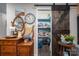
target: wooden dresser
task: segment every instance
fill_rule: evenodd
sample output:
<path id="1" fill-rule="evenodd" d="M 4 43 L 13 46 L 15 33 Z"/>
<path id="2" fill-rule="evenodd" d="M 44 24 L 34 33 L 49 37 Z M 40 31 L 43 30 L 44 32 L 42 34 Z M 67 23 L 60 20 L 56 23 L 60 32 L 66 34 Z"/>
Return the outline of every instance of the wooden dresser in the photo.
<path id="1" fill-rule="evenodd" d="M 27 42 L 29 43 L 24 43 L 22 38 L 0 38 L 0 55 L 3 56 L 29 56 L 33 55 L 33 41 Z"/>

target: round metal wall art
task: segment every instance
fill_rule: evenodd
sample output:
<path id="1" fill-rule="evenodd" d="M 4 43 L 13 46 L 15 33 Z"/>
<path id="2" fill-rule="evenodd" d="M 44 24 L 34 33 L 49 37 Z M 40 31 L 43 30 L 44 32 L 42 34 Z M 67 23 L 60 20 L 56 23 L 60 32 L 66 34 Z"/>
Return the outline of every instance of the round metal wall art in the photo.
<path id="1" fill-rule="evenodd" d="M 29 13 L 25 15 L 25 23 L 29 24 L 33 24 L 34 23 L 36 18 L 34 14 L 30 13 Z"/>

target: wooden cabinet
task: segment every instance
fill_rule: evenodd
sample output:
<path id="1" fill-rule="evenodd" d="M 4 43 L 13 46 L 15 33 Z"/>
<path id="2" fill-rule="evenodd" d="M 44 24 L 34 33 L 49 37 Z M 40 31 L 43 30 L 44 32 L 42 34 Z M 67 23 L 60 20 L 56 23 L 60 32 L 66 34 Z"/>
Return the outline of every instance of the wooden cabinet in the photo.
<path id="1" fill-rule="evenodd" d="M 24 43 L 22 38 L 16 38 L 2 39 L 0 37 L 0 55 L 3 56 L 29 56 L 33 55 L 33 41 L 30 41 L 26 43 Z"/>
<path id="2" fill-rule="evenodd" d="M 21 38 L 3 38 L 5 39 L 1 38 L 0 39 L 0 55 L 3 56 L 13 56 L 17 55 L 16 52 L 16 47 L 20 39 Z"/>

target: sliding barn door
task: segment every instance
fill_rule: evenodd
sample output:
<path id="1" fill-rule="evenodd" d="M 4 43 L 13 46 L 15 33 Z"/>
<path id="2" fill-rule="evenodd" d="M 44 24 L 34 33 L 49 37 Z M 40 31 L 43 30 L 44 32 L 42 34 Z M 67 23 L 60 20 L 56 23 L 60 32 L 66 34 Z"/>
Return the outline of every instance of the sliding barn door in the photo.
<path id="1" fill-rule="evenodd" d="M 52 55 L 56 55 L 54 56 L 58 55 L 58 44 L 57 43 L 60 39 L 60 35 L 63 34 L 69 34 L 70 30 L 69 29 L 69 6 L 63 5 L 56 5 L 52 6 L 52 19 L 53 17 L 52 22 L 52 39 L 53 37 L 52 42 Z"/>

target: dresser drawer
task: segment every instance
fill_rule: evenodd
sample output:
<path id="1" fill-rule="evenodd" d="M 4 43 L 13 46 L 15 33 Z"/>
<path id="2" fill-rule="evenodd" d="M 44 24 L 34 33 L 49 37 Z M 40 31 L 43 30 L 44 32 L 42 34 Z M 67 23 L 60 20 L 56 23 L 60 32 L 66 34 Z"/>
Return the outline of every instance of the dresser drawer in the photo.
<path id="1" fill-rule="evenodd" d="M 1 53 L 1 56 L 16 56 L 16 53 Z"/>
<path id="2" fill-rule="evenodd" d="M 4 40 L 2 44 L 5 45 L 16 45 L 17 42 L 16 41 L 6 40 L 5 42 Z"/>
<path id="3" fill-rule="evenodd" d="M 0 47 L 0 57 L 1 55 L 1 45 Z"/>
<path id="4" fill-rule="evenodd" d="M 29 56 L 29 54 L 28 53 L 20 52 L 19 51 L 18 56 Z"/>
<path id="5" fill-rule="evenodd" d="M 2 45 L 2 41 L 0 41 L 0 45 Z"/>
<path id="6" fill-rule="evenodd" d="M 1 46 L 1 53 L 9 52 L 10 53 L 16 52 L 16 46 Z"/>
<path id="7" fill-rule="evenodd" d="M 23 52 L 28 53 L 29 52 L 29 48 L 25 46 L 19 46 L 18 48 L 18 52 L 21 52 L 19 53 Z"/>
<path id="8" fill-rule="evenodd" d="M 18 55 L 21 56 L 29 56 L 29 47 L 23 46 L 19 46 L 18 49 Z"/>

